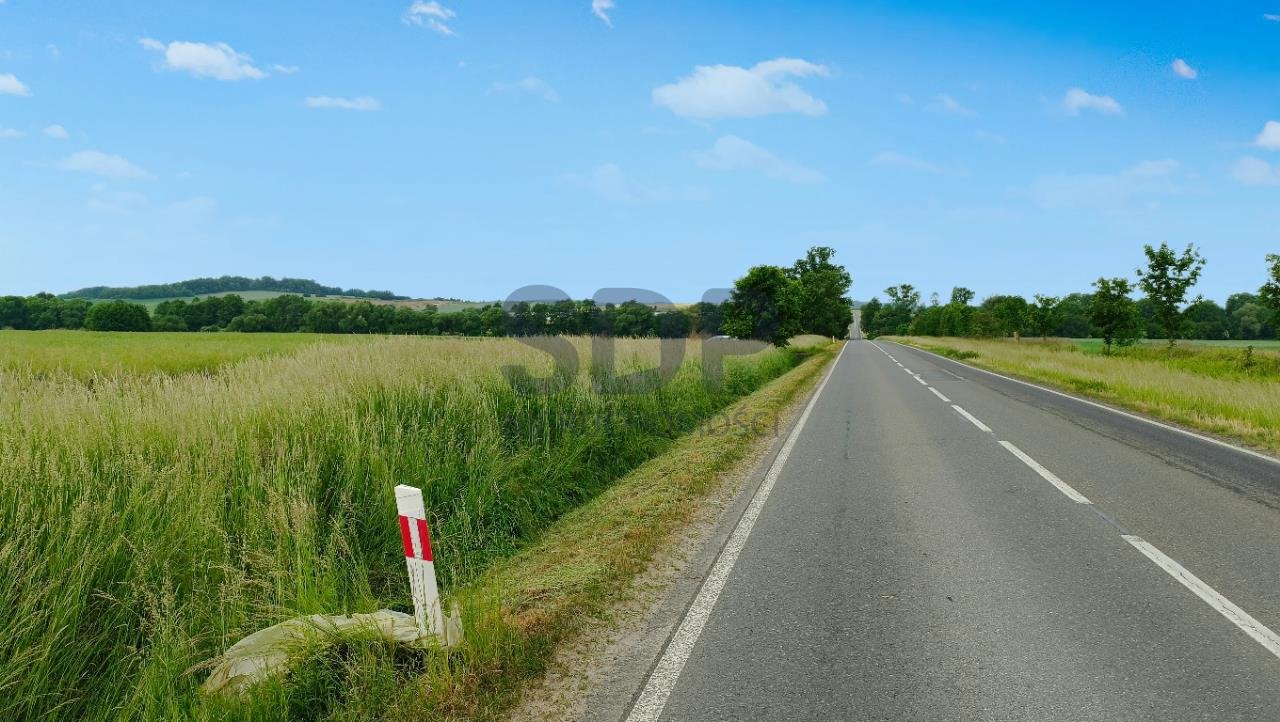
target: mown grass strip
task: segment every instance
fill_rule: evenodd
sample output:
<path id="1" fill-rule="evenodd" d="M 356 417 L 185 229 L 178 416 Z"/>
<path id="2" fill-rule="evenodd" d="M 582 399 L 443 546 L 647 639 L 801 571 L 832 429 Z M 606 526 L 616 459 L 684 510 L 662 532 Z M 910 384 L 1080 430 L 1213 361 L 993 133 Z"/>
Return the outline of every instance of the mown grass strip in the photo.
<path id="1" fill-rule="evenodd" d="M 1173 351 L 1142 348 L 1110 356 L 1083 352 L 1073 343 L 942 338 L 904 337 L 886 339 L 928 350 L 988 370 L 1043 384 L 1219 436 L 1230 438 L 1272 453 L 1280 453 L 1280 375 L 1268 371 L 1270 360 L 1245 359 L 1241 351 L 1226 352 L 1213 348 L 1181 347 Z M 1240 368 L 1234 371 L 1223 358 L 1227 352 L 1240 357 Z"/>

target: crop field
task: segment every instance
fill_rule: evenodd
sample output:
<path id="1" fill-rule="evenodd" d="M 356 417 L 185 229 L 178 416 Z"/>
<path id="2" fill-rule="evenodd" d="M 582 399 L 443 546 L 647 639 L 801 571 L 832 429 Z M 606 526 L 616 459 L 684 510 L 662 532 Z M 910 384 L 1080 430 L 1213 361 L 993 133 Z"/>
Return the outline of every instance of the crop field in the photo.
<path id="1" fill-rule="evenodd" d="M 986 340 L 951 338 L 907 337 L 903 342 L 998 372 L 1047 383 L 1197 429 L 1238 439 L 1271 452 L 1280 451 L 1280 352 L 1246 348 L 1184 344 L 1171 351 L 1164 346 L 1148 344 L 1118 349 L 1112 356 L 1085 349 L 1073 341 Z"/>
<path id="2" fill-rule="evenodd" d="M 503 366 L 521 366 L 536 376 L 550 371 L 549 357 L 514 340 L 349 336 L 341 342 L 312 336 L 209 334 L 168 334 L 15 333 L 0 333 L 0 603 L 0 717 L 7 719 L 370 718 L 398 676 L 461 663 L 452 656 L 410 657 L 375 645 L 325 660 L 253 702 L 232 704 L 198 694 L 204 663 L 247 634 L 296 615 L 410 608 L 393 493 L 396 483 L 424 488 L 443 590 L 447 596 L 529 545 L 550 523 L 602 493 L 616 480 L 662 452 L 717 412 L 799 364 L 805 352 L 773 349 L 727 359 L 723 384 L 703 385 L 697 342 L 671 382 L 655 388 L 603 377 L 587 363 L 560 389 L 544 394 L 503 377 Z M 657 341 L 619 340 L 616 353 L 619 372 L 657 366 Z M 575 349 L 589 359 L 590 339 L 572 339 Z"/>
<path id="3" fill-rule="evenodd" d="M 1209 340 L 1198 339 L 1194 340 L 1181 340 L 1177 341 L 1177 346 L 1185 346 L 1231 348 L 1243 349 L 1252 346 L 1256 349 L 1280 351 L 1280 340 L 1270 339 L 1242 340 Z M 1102 352 L 1104 343 L 1101 339 L 1069 339 L 1087 351 Z M 1140 345 L 1147 347 L 1165 348 L 1168 341 L 1161 339 L 1144 339 Z"/>

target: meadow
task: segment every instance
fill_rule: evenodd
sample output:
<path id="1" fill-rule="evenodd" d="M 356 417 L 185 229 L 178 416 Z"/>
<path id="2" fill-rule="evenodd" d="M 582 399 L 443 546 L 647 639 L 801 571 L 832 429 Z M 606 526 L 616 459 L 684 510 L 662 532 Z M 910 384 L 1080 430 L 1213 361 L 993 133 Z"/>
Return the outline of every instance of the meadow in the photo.
<path id="1" fill-rule="evenodd" d="M 803 362 L 805 351 L 771 349 L 728 359 L 721 385 L 702 384 L 698 342 L 670 384 L 634 387 L 587 365 L 563 387 L 547 395 L 505 380 L 504 365 L 549 373 L 549 357 L 514 340 L 389 337 L 326 339 L 228 334 L 9 334 L 0 334 L 0 581 L 0 716 L 10 719 L 365 719 L 378 714 L 389 690 L 431 667 L 436 691 L 511 665 L 535 667 L 547 649 L 513 652 L 516 637 L 492 632 L 475 609 L 499 609 L 500 601 L 466 607 L 470 646 L 454 656 L 416 657 L 374 643 L 322 659 L 257 698 L 235 704 L 199 695 L 202 664 L 248 633 L 300 614 L 410 608 L 392 489 L 402 483 L 424 488 L 444 593 L 465 589 L 532 544 L 558 519 L 598 497 L 625 475 L 669 450 L 707 419 Z M 621 373 L 657 365 L 657 341 L 619 340 L 616 355 Z M 588 359 L 590 339 L 570 341 Z M 408 717 L 452 716 L 413 708 Z"/>
<path id="2" fill-rule="evenodd" d="M 1117 349 L 1112 355 L 1102 354 L 1101 349 L 1068 340 L 1035 341 L 1031 340 L 905 337 L 897 340 L 990 370 L 1055 386 L 1189 427 L 1238 440 L 1270 452 L 1280 452 L 1280 352 L 1256 348 L 1181 343 L 1171 350 L 1162 344 L 1145 344 Z"/>

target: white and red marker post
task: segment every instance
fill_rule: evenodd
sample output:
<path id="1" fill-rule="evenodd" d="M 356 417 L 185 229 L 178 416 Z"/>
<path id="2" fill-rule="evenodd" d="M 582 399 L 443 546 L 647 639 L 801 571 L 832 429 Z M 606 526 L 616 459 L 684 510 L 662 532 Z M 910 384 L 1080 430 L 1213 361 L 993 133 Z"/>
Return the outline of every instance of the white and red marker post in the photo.
<path id="1" fill-rule="evenodd" d="M 424 633 L 432 633 L 442 640 L 446 640 L 445 622 L 442 612 L 435 572 L 429 532 L 425 516 L 425 507 L 421 490 L 412 486 L 398 485 L 395 489 L 398 513 L 416 619 L 420 630 Z"/>

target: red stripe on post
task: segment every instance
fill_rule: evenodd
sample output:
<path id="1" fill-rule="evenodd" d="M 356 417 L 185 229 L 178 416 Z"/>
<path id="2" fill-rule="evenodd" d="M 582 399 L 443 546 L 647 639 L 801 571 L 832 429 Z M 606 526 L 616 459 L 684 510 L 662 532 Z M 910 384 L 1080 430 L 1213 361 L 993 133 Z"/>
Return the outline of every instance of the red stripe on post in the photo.
<path id="1" fill-rule="evenodd" d="M 426 561 L 433 561 L 430 539 L 427 523 L 424 519 L 416 519 L 419 536 L 421 542 L 423 555 L 422 558 Z"/>
<path id="2" fill-rule="evenodd" d="M 409 518 L 401 514 L 399 519 L 405 554 L 406 558 L 414 558 L 415 556 L 412 543 L 411 532 L 409 524 Z"/>

